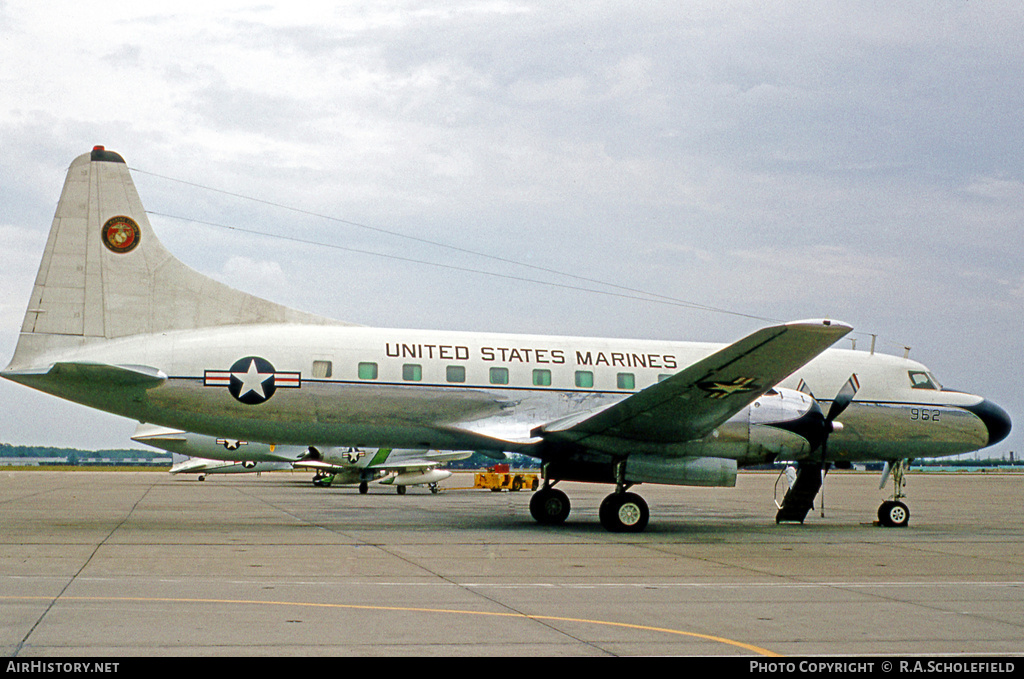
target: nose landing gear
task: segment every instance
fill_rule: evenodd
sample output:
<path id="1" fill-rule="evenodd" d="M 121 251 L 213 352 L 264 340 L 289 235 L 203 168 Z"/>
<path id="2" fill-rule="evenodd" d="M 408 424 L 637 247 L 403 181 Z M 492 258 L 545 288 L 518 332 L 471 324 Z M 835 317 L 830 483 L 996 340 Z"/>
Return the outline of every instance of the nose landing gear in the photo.
<path id="1" fill-rule="evenodd" d="M 903 490 L 907 484 L 904 476 L 910 461 L 901 459 L 891 463 L 887 462 L 884 470 L 880 488 L 884 487 L 886 481 L 891 471 L 894 485 L 893 499 L 883 502 L 878 509 L 879 525 L 886 527 L 904 527 L 908 525 L 910 513 L 906 504 L 900 500 L 907 497 Z"/>

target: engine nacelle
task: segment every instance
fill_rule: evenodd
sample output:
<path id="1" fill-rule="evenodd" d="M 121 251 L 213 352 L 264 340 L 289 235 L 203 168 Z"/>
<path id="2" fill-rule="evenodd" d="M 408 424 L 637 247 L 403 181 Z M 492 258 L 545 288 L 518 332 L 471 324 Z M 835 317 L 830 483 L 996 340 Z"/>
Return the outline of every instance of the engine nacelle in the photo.
<path id="1" fill-rule="evenodd" d="M 674 485 L 729 487 L 735 486 L 737 471 L 737 460 L 716 457 L 684 458 L 663 456 L 641 455 L 628 458 L 625 470 L 625 481 L 632 483 L 654 483 Z"/>
<path id="2" fill-rule="evenodd" d="M 748 409 L 750 429 L 748 451 L 749 459 L 768 462 L 777 459 L 799 459 L 808 455 L 813 449 L 812 443 L 820 434 L 824 420 L 820 406 L 814 398 L 801 392 L 784 388 L 777 388 L 757 399 Z"/>

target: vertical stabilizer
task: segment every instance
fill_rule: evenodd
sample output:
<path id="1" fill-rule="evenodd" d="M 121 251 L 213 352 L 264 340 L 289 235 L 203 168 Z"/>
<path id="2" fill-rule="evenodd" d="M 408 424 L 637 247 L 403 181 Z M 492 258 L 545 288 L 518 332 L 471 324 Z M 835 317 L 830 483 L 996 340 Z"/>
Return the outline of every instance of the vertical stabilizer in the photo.
<path id="1" fill-rule="evenodd" d="M 122 156 L 98 147 L 71 162 L 29 303 L 11 368 L 28 367 L 48 352 L 133 335 L 227 325 L 282 322 L 336 324 L 340 322 L 287 308 L 226 286 L 184 265 L 167 251 L 154 234 Z"/>

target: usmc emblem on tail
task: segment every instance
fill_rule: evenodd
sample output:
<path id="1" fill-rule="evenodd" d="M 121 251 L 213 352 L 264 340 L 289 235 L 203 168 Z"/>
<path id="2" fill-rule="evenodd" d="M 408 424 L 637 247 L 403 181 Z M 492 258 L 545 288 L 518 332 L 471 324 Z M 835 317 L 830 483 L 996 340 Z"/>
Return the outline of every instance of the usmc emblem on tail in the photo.
<path id="1" fill-rule="evenodd" d="M 299 388 L 301 384 L 300 372 L 277 372 L 270 362 L 260 357 L 250 356 L 237 360 L 228 371 L 206 370 L 204 374 L 204 386 L 226 387 L 234 398 L 247 405 L 257 405 L 270 399 L 278 388 Z"/>
<path id="2" fill-rule="evenodd" d="M 104 244 L 110 251 L 121 254 L 129 252 L 137 246 L 140 240 L 141 232 L 137 223 L 128 216 L 116 216 L 107 220 L 102 228 L 102 240 Z"/>

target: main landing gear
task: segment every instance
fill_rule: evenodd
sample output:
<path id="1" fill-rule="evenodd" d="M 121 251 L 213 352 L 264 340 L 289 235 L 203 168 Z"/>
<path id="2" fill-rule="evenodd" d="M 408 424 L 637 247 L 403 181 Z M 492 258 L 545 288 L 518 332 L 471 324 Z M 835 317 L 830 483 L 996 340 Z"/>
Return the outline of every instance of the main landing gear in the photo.
<path id="1" fill-rule="evenodd" d="M 544 487 L 533 493 L 530 502 L 530 512 L 535 520 L 542 525 L 561 525 L 569 515 L 571 507 L 568 496 L 563 492 L 554 488 L 550 481 L 545 481 Z"/>
<path id="2" fill-rule="evenodd" d="M 906 485 L 905 473 L 909 466 L 909 460 L 898 460 L 892 463 L 887 462 L 880 486 L 880 490 L 884 485 L 891 471 L 894 485 L 893 499 L 883 502 L 878 509 L 878 518 L 880 526 L 889 527 L 904 527 L 908 525 L 910 513 L 906 504 L 900 500 L 907 496 L 903 491 Z"/>
<path id="3" fill-rule="evenodd" d="M 649 522 L 650 514 L 649 507 L 641 496 L 626 491 L 631 486 L 623 481 L 624 465 L 618 465 L 616 491 L 605 498 L 599 507 L 599 516 L 602 526 L 610 532 L 623 532 L 638 533 L 643 531 Z M 542 525 L 561 525 L 569 515 L 571 507 L 568 495 L 554 487 L 555 482 L 546 479 L 543 487 L 533 493 L 530 503 L 531 516 Z"/>
<path id="4" fill-rule="evenodd" d="M 644 530 L 649 520 L 649 509 L 643 498 L 636 494 L 617 490 L 616 492 L 606 497 L 600 506 L 599 513 L 601 523 L 609 532 L 625 532 L 638 533 Z"/>

